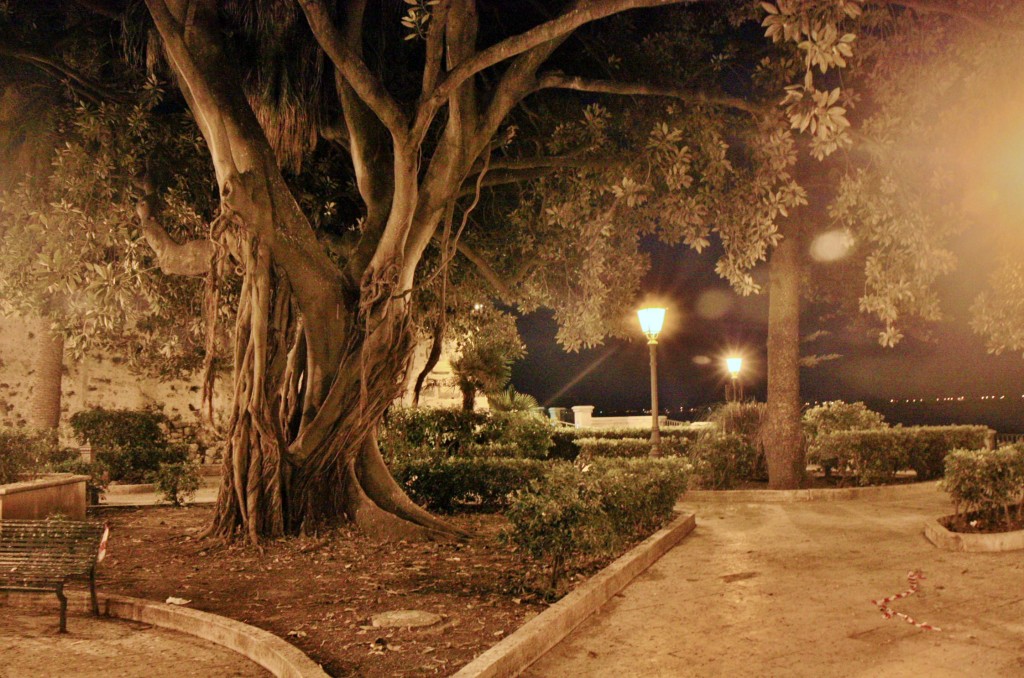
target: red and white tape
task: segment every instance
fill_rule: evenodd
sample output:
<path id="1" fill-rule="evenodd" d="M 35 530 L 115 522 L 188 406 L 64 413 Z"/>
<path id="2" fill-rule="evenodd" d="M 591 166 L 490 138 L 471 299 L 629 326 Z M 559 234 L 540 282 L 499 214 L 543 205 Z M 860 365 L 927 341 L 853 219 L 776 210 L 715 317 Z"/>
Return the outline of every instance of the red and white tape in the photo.
<path id="1" fill-rule="evenodd" d="M 924 630 L 937 631 L 941 631 L 941 629 L 932 625 L 917 621 L 903 613 L 895 611 L 887 605 L 889 603 L 899 599 L 907 597 L 917 592 L 919 588 L 918 582 L 926 578 L 920 570 L 909 572 L 907 576 L 909 587 L 906 591 L 878 600 L 872 600 L 871 603 L 877 606 L 886 620 L 895 617 L 902 619 L 908 623 Z"/>

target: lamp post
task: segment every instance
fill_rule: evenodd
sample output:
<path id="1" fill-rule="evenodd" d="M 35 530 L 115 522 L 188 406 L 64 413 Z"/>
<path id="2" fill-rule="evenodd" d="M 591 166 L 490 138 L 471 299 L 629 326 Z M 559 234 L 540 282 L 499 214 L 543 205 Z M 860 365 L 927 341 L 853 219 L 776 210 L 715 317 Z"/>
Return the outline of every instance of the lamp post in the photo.
<path id="1" fill-rule="evenodd" d="M 731 389 L 727 387 L 726 400 L 730 402 L 742 401 L 742 385 L 739 381 L 738 378 L 742 365 L 742 358 L 738 357 L 730 357 L 726 359 L 727 370 L 730 374 L 731 380 Z"/>
<path id="2" fill-rule="evenodd" d="M 660 447 L 660 436 L 658 416 L 657 360 L 656 356 L 657 338 L 662 329 L 666 308 L 647 307 L 638 310 L 638 316 L 641 328 L 647 338 L 650 352 L 652 426 L 651 433 L 651 457 L 661 456 Z"/>

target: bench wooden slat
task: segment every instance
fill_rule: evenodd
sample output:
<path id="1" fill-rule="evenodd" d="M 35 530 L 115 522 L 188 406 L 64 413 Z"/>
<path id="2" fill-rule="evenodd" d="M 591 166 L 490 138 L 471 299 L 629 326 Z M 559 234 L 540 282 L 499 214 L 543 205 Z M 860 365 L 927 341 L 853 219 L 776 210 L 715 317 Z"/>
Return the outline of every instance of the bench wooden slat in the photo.
<path id="1" fill-rule="evenodd" d="M 94 614 L 98 614 L 95 586 L 95 567 L 104 526 L 97 523 L 81 521 L 51 520 L 0 520 L 0 590 L 15 591 L 54 591 L 60 601 L 60 632 L 66 632 L 66 598 L 63 593 L 63 585 L 70 579 L 88 578 Z"/>

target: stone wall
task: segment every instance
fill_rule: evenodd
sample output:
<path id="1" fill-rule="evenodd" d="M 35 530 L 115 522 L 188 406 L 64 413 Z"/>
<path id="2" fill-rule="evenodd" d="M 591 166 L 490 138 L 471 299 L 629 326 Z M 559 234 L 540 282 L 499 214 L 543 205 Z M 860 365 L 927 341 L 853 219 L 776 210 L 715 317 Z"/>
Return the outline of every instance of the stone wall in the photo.
<path id="1" fill-rule="evenodd" d="M 200 427 L 201 385 L 198 376 L 188 380 L 161 381 L 134 373 L 116 359 L 90 359 L 77 364 L 65 365 L 62 385 L 61 418 L 64 424 L 74 412 L 95 407 L 110 409 L 138 409 L 153 407 L 160 409 L 181 427 Z M 28 409 L 34 389 L 35 336 L 33 327 L 14 318 L 0 318 L 0 426 L 22 427 L 28 422 Z M 215 388 L 215 417 L 226 407 L 230 391 L 222 377 Z"/>

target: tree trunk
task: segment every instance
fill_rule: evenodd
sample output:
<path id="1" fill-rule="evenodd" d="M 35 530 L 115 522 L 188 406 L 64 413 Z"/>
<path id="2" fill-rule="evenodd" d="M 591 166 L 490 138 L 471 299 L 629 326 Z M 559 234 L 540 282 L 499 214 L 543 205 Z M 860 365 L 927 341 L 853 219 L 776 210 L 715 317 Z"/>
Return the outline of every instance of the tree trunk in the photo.
<path id="1" fill-rule="evenodd" d="M 38 430 L 49 430 L 56 429 L 60 421 L 63 367 L 64 339 L 60 334 L 52 332 L 49 321 L 44 318 L 35 321 L 35 337 L 33 345 L 37 350 L 34 363 L 34 389 L 28 419 L 31 427 Z"/>
<path id="2" fill-rule="evenodd" d="M 767 375 L 768 381 L 766 425 L 764 439 L 769 478 L 769 487 L 773 489 L 794 489 L 800 486 L 805 474 L 805 458 L 801 425 L 801 412 L 799 358 L 799 326 L 800 304 L 801 245 L 798 228 L 793 228 L 772 252 L 770 263 L 769 314 L 767 349 Z"/>
<path id="3" fill-rule="evenodd" d="M 476 389 L 472 384 L 462 381 L 464 382 L 460 382 L 460 389 L 462 396 L 462 410 L 466 412 L 473 412 L 475 405 Z"/>

